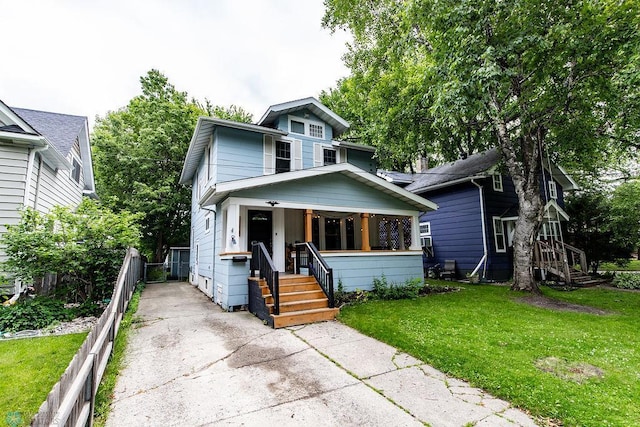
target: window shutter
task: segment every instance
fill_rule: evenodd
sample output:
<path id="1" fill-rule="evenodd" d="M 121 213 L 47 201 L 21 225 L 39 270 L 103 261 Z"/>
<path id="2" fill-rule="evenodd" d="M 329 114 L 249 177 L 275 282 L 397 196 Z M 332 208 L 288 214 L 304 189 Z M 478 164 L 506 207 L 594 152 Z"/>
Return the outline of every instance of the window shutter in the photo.
<path id="1" fill-rule="evenodd" d="M 264 159 L 264 175 L 269 175 L 275 173 L 275 144 L 272 135 L 263 135 Z"/>
<path id="2" fill-rule="evenodd" d="M 318 143 L 314 143 L 314 167 L 324 166 L 323 148 L 323 144 Z"/>
<path id="3" fill-rule="evenodd" d="M 292 158 L 291 171 L 303 169 L 302 152 L 302 141 L 297 139 L 292 142 Z"/>
<path id="4" fill-rule="evenodd" d="M 337 149 L 336 158 L 336 163 L 346 163 L 347 161 L 347 149 L 342 147 Z"/>

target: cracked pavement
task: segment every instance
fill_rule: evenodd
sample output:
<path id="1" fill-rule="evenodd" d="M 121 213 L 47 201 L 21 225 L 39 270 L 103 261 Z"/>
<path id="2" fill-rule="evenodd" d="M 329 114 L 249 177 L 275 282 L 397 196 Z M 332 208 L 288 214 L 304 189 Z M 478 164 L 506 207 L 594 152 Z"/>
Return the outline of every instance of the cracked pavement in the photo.
<path id="1" fill-rule="evenodd" d="M 269 328 L 248 312 L 225 313 L 197 289 L 186 283 L 148 284 L 142 295 L 138 311 L 139 321 L 130 336 L 125 363 L 117 382 L 107 426 L 122 426 L 313 425 L 334 426 L 355 425 L 420 426 L 536 426 L 531 418 L 509 404 L 463 382 L 449 377 L 418 360 L 387 345 L 364 335 L 338 322 L 326 322 L 276 330 Z"/>

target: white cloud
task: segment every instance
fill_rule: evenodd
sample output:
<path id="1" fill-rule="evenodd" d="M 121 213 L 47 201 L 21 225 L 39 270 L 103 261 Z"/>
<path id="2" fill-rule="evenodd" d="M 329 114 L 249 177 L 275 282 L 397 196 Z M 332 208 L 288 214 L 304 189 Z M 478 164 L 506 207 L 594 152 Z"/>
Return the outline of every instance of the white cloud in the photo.
<path id="1" fill-rule="evenodd" d="M 334 85 L 337 79 L 349 74 L 341 61 L 347 39 L 344 33 L 333 34 L 320 26 L 324 8 L 321 0 L 250 0 L 180 1 L 124 0 L 102 1 L 63 0 L 54 2 L 31 0 L 7 1 L 3 8 L 3 33 L 10 36 L 11 50 L 5 48 L 5 63 L 0 70 L 0 98 L 8 105 L 89 116 L 92 122 L 94 117 L 122 107 L 139 92 L 139 77 L 152 68 L 161 70 L 176 87 L 201 100 L 208 98 L 215 104 L 241 106 L 253 113 L 256 121 L 269 105 L 309 96 L 317 96 L 320 91 Z"/>

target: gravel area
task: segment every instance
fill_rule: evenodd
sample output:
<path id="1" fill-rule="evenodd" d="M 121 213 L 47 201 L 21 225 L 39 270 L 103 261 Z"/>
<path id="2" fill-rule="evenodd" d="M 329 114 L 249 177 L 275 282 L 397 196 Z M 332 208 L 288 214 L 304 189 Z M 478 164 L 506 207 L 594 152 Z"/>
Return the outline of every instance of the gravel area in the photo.
<path id="1" fill-rule="evenodd" d="M 15 332 L 0 333 L 0 340 L 5 339 L 9 339 L 26 338 L 40 336 L 61 335 L 84 332 L 88 332 L 97 323 L 98 317 L 80 317 L 68 322 L 62 322 L 46 328 L 35 330 L 27 330 Z"/>

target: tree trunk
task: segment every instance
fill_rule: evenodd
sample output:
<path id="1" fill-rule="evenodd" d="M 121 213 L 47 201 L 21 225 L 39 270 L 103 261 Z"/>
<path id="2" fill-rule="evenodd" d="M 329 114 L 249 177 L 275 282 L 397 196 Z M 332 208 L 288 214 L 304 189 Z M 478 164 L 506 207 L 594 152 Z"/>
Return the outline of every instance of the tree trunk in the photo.
<path id="1" fill-rule="evenodd" d="M 156 240 L 156 248 L 154 256 L 154 263 L 160 263 L 164 262 L 163 256 L 164 252 L 164 243 L 163 234 L 161 231 L 157 233 Z"/>
<path id="2" fill-rule="evenodd" d="M 535 280 L 533 268 L 533 259 L 534 247 L 542 219 L 543 207 L 540 192 L 538 188 L 533 189 L 527 188 L 521 196 L 519 193 L 519 213 L 515 228 L 513 244 L 514 244 L 514 281 L 511 289 L 536 293 L 541 293 Z"/>

